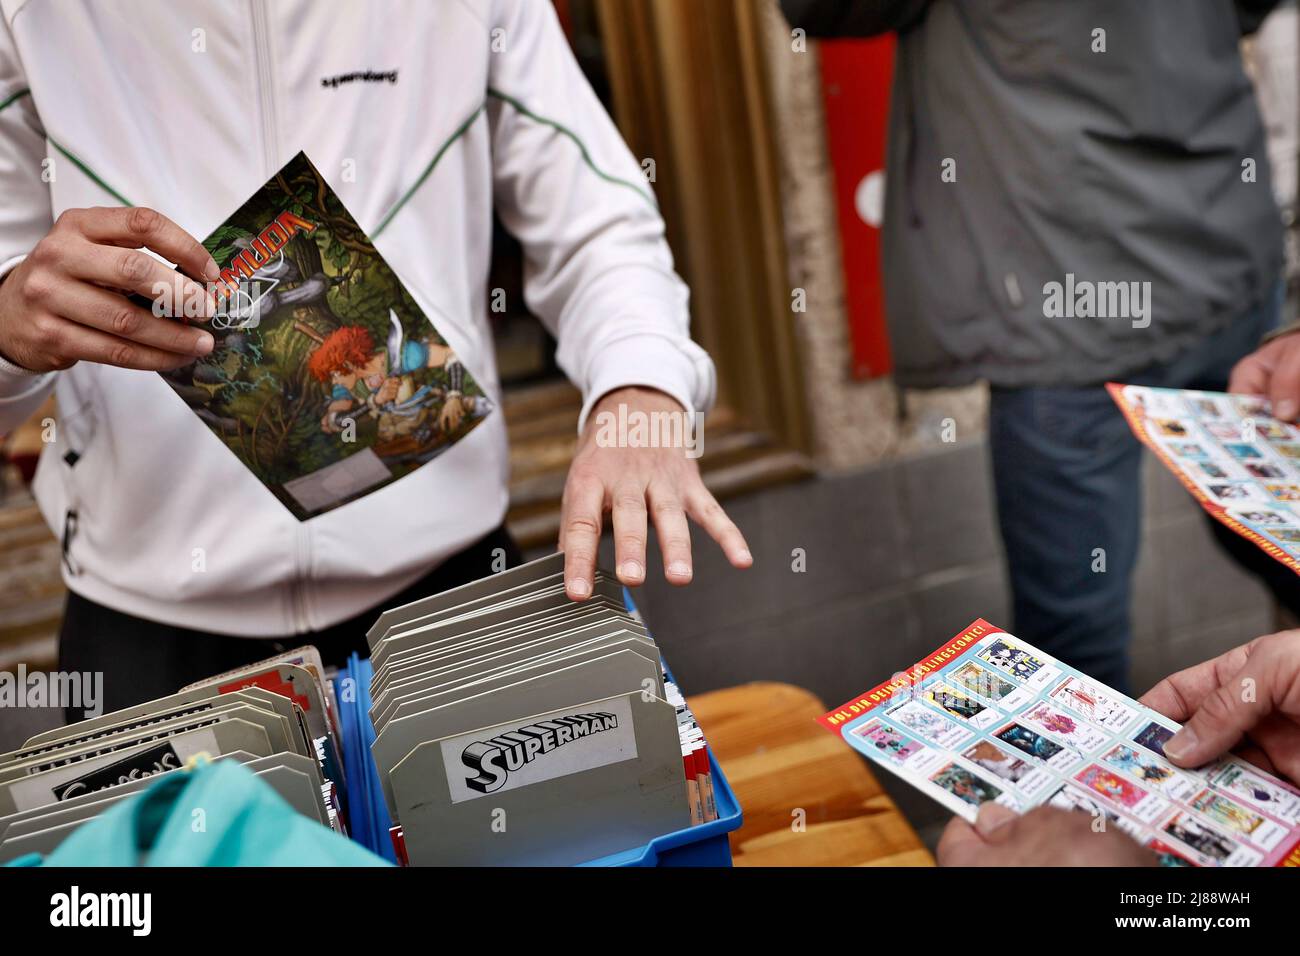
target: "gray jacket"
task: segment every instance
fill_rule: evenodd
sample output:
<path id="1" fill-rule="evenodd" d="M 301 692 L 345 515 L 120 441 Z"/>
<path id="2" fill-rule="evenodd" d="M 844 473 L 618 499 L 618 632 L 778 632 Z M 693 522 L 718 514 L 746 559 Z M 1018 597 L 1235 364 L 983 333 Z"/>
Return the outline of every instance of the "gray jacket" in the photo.
<path id="1" fill-rule="evenodd" d="M 865 36 L 897 29 L 899 40 L 888 149 L 882 268 L 897 380 L 908 387 L 951 386 L 986 378 L 996 386 L 1087 385 L 1123 377 L 1151 364 L 1165 362 L 1264 301 L 1274 290 L 1282 266 L 1282 227 L 1269 176 L 1264 130 L 1239 52 L 1239 35 L 1255 27 L 1274 0 L 806 0 L 781 0 L 789 21 L 814 36 Z"/>

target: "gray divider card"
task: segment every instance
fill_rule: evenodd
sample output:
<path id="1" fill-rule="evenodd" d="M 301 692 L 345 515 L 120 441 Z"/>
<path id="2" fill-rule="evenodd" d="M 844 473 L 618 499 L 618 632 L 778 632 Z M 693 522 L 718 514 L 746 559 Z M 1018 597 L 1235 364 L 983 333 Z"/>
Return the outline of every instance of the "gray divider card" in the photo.
<path id="1" fill-rule="evenodd" d="M 555 709 L 418 744 L 392 771 L 393 788 L 409 861 L 414 865 L 571 865 L 626 849 L 690 825 L 674 707 L 638 690 Z"/>
<path id="2" fill-rule="evenodd" d="M 218 725 L 229 720 L 238 719 L 261 727 L 274 750 L 287 750 L 291 726 L 287 720 L 269 711 L 243 703 L 237 703 L 231 706 L 182 717 L 156 724 L 148 724 L 120 734 L 98 737 L 89 742 L 46 752 L 27 760 L 9 764 L 0 769 L 0 785 L 25 777 L 64 767 L 76 766 L 100 757 L 126 751 L 143 744 L 160 741 L 192 729 Z"/>
<path id="3" fill-rule="evenodd" d="M 520 675 L 543 672 L 626 649 L 634 651 L 661 670 L 657 649 L 649 640 L 620 630 L 575 644 L 564 645 L 540 654 L 530 654 L 527 648 L 504 656 L 485 669 L 457 667 L 440 674 L 432 675 L 425 685 L 412 688 L 390 699 L 376 727 L 385 726 L 393 719 L 425 710 L 440 699 L 446 700 L 469 695 L 517 680 Z M 658 681 L 646 689 L 662 695 L 662 684 Z"/>
<path id="4" fill-rule="evenodd" d="M 629 620 L 596 615 L 577 622 L 567 622 L 518 634 L 491 637 L 464 643 L 452 643 L 439 652 L 432 652 L 421 660 L 418 665 L 404 670 L 381 688 L 372 688 L 372 713 L 382 710 L 386 702 L 394 695 L 405 693 L 414 685 L 455 666 L 475 666 L 490 667 L 501 661 L 502 655 L 539 654 L 547 650 L 614 633 L 636 634 L 652 644 L 643 629 Z"/>
<path id="5" fill-rule="evenodd" d="M 661 675 L 659 665 L 628 649 L 560 666 L 544 664 L 461 690 L 430 696 L 428 709 L 405 716 L 396 716 L 379 732 L 371 748 L 391 815 L 399 822 L 401 818 L 392 796 L 390 771 L 420 744 L 501 722 L 568 706 L 573 702 L 654 688 Z"/>
<path id="6" fill-rule="evenodd" d="M 114 728 L 123 727 L 135 723 L 158 721 L 187 710 L 194 712 L 221 705 L 223 697 L 232 697 L 234 693 L 222 695 L 215 685 L 190 688 L 179 693 L 42 732 L 28 739 L 23 747 L 0 757 L 0 767 L 21 756 L 37 753 L 65 739 L 90 739 L 92 735 L 113 732 Z M 247 687 L 239 690 L 240 697 L 287 716 L 291 711 L 280 702 L 288 699 L 259 687 Z"/>
<path id="7" fill-rule="evenodd" d="M 574 605 L 565 594 L 562 576 L 558 576 L 535 587 L 517 588 L 498 599 L 485 597 L 469 605 L 445 610 L 385 631 L 383 637 L 372 643 L 372 661 L 375 668 L 381 668 L 394 651 L 422 641 L 422 635 L 436 628 L 444 628 L 443 633 L 454 633 L 456 628 L 476 628 L 487 624 L 510 621 L 532 611 L 548 608 L 570 608 Z M 597 572 L 593 584 L 593 598 L 599 597 L 611 604 L 622 604 L 622 587 L 616 580 Z"/>
<path id="8" fill-rule="evenodd" d="M 273 751 L 263 726 L 236 719 L 225 721 L 141 744 L 130 748 L 58 767 L 0 785 L 0 815 L 59 802 L 66 797 L 98 791 L 141 776 L 151 776 L 183 766 L 191 758 L 203 753 L 211 756 L 241 750 L 260 756 L 269 756 Z"/>
<path id="9" fill-rule="evenodd" d="M 160 777 L 176 771 L 167 770 L 160 774 L 126 781 L 111 788 L 68 798 L 55 804 L 40 806 L 0 816 L 0 843 L 4 839 L 12 826 L 25 821 L 35 820 L 55 814 L 81 809 L 89 809 L 91 817 L 119 800 L 151 785 Z M 213 760 L 232 759 L 247 765 L 253 761 L 272 758 L 257 758 L 243 751 L 234 751 Z"/>
<path id="10" fill-rule="evenodd" d="M 499 593 L 503 590 L 529 584 L 563 571 L 564 561 L 563 554 L 558 552 L 525 564 L 383 612 L 366 634 L 372 648 L 384 631 L 398 623 Z"/>
<path id="11" fill-rule="evenodd" d="M 258 665 L 232 675 L 209 679 L 192 686 L 196 692 L 206 688 L 246 689 L 247 685 L 232 687 L 259 674 L 271 680 L 277 687 L 262 685 L 263 689 L 276 690 L 302 707 L 308 728 L 314 740 L 330 736 L 323 685 L 309 670 L 301 666 L 287 663 L 277 663 L 263 669 Z"/>
<path id="12" fill-rule="evenodd" d="M 546 631 L 592 619 L 606 619 L 617 614 L 630 621 L 630 617 L 622 614 L 607 598 L 599 597 L 579 605 L 552 607 L 522 615 L 504 622 L 487 622 L 481 617 L 466 621 L 460 626 L 444 630 L 440 629 L 422 635 L 419 644 L 391 651 L 383 666 L 374 670 L 372 688 L 381 689 L 401 672 L 419 666 L 420 662 L 453 646 L 515 634 Z"/>
<path id="13" fill-rule="evenodd" d="M 286 730 L 286 748 L 312 757 L 313 750 L 305 732 L 299 710 L 288 699 L 260 689 L 255 693 L 240 692 L 213 698 L 198 706 L 187 705 L 146 718 L 134 718 L 122 724 L 96 727 L 84 736 L 71 736 L 34 748 L 26 747 L 7 755 L 13 759 L 0 763 L 0 780 L 9 779 L 9 766 L 28 765 L 32 762 L 58 762 L 89 749 L 112 747 L 135 737 L 164 735 L 187 724 L 198 723 L 238 706 L 248 706 L 264 711 L 269 727 L 273 717 L 281 719 Z"/>

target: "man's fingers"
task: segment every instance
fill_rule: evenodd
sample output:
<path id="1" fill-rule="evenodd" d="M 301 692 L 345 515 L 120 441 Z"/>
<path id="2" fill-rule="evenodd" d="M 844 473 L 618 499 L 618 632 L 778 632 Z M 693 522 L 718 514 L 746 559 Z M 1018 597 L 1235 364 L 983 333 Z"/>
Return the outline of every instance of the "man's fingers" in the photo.
<path id="1" fill-rule="evenodd" d="M 1300 342 L 1283 338 L 1277 347 L 1280 353 L 1274 366 L 1268 385 L 1268 396 L 1270 400 L 1274 417 L 1290 422 L 1295 420 L 1300 410 Z"/>
<path id="2" fill-rule="evenodd" d="M 1212 693 L 1228 678 L 1240 671 L 1245 665 L 1255 641 L 1226 652 L 1218 657 L 1192 666 L 1167 677 L 1140 698 L 1141 703 L 1179 722 L 1186 722 L 1208 696 Z"/>
<path id="3" fill-rule="evenodd" d="M 170 319 L 159 318 L 120 295 L 85 283 L 69 283 L 52 290 L 47 306 L 50 311 L 73 322 L 90 326 L 104 332 L 170 353 L 188 356 L 192 359 L 210 354 L 215 344 L 211 333 Z"/>
<path id="4" fill-rule="evenodd" d="M 127 340 L 75 322 L 51 319 L 59 324 L 47 337 L 46 353 L 62 366 L 78 361 L 89 361 L 126 368 L 151 371 L 159 371 L 181 367 L 194 361 L 193 354 L 178 354 Z"/>
<path id="5" fill-rule="evenodd" d="M 112 289 L 120 289 L 139 294 L 151 300 L 165 295 L 171 299 L 170 313 L 179 316 L 190 314 L 200 318 L 211 317 L 213 304 L 204 286 L 185 276 L 139 250 L 92 244 L 73 240 L 63 266 L 69 275 Z"/>
<path id="6" fill-rule="evenodd" d="M 63 220 L 93 242 L 133 248 L 147 248 L 174 263 L 186 274 L 196 279 L 215 281 L 220 273 L 216 262 L 199 241 L 161 213 L 144 207 L 100 208 L 76 210 L 64 214 Z"/>
<path id="7" fill-rule="evenodd" d="M 604 501 L 604 486 L 597 478 L 576 476 L 571 472 L 565 491 L 561 523 L 560 547 L 565 552 L 565 581 L 567 595 L 574 600 L 585 600 L 592 594 Z"/>
<path id="8" fill-rule="evenodd" d="M 653 483 L 648 490 L 648 497 L 658 535 L 665 576 L 673 584 L 684 585 L 691 581 L 693 573 L 689 525 L 680 500 L 675 491 Z"/>
<path id="9" fill-rule="evenodd" d="M 975 863 L 986 846 L 985 841 L 971 824 L 959 817 L 953 817 L 945 829 L 936 848 L 936 860 L 940 866 L 967 866 Z"/>
<path id="10" fill-rule="evenodd" d="M 743 534 L 708 490 L 700 483 L 696 491 L 687 497 L 687 511 L 690 517 L 705 530 L 722 549 L 728 560 L 736 568 L 747 568 L 753 565 L 753 559 Z"/>
<path id="11" fill-rule="evenodd" d="M 1229 391 L 1236 394 L 1255 395 L 1267 395 L 1270 370 L 1270 364 L 1257 352 L 1240 360 L 1232 370 L 1229 385 Z"/>
<path id="12" fill-rule="evenodd" d="M 625 481 L 615 488 L 612 501 L 612 514 L 614 533 L 616 569 L 618 578 L 623 584 L 631 586 L 640 585 L 645 580 L 646 546 L 648 523 L 645 486 L 637 481 Z"/>

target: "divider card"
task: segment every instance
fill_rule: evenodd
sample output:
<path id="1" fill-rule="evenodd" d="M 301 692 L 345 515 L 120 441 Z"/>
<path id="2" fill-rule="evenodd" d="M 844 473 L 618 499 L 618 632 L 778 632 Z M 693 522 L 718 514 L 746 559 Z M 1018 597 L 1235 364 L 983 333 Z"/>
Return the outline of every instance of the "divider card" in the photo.
<path id="1" fill-rule="evenodd" d="M 915 666 L 822 716 L 820 722 L 866 756 L 911 783 L 963 818 L 974 821 L 979 805 L 991 800 L 1020 812 L 1045 804 L 1097 814 L 1158 854 L 1162 864 L 1172 866 L 1300 866 L 1300 790 L 1233 756 L 1195 770 L 1177 768 L 1163 757 L 1163 745 L 1181 725 L 982 620 L 977 621 Z"/>
<path id="2" fill-rule="evenodd" d="M 1271 417 L 1269 401 L 1256 397 L 1110 383 L 1107 387 L 1137 437 L 1150 448 L 1212 516 L 1294 571 L 1300 574 L 1300 429 Z"/>

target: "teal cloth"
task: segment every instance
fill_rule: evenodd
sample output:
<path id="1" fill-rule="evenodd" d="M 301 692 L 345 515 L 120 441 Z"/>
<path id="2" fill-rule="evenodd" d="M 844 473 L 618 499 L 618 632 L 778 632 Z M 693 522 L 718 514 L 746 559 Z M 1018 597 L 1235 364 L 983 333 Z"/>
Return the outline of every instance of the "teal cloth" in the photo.
<path id="1" fill-rule="evenodd" d="M 328 828 L 296 812 L 271 787 L 238 762 L 225 760 L 168 773 L 142 792 L 117 803 L 105 813 L 79 827 L 45 859 L 34 853 L 10 862 L 10 866 L 150 866 L 388 866 L 387 861 Z"/>

